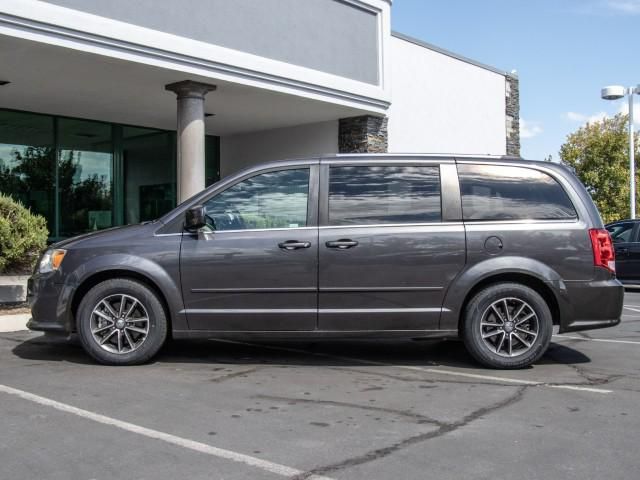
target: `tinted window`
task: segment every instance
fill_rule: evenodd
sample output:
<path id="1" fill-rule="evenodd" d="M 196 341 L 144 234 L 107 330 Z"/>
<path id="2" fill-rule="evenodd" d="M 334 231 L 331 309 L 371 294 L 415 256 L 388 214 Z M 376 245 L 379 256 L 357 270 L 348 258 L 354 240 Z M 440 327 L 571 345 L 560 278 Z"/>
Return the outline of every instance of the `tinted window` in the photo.
<path id="1" fill-rule="evenodd" d="M 632 241 L 631 237 L 633 229 L 633 223 L 629 222 L 625 223 L 621 223 L 607 226 L 606 228 L 609 232 L 611 236 L 614 243 L 626 243 Z"/>
<path id="2" fill-rule="evenodd" d="M 402 166 L 394 167 L 354 166 L 330 167 L 329 204 L 329 224 L 334 225 L 418 223 L 441 221 L 439 167 L 424 167 Z"/>
<path id="3" fill-rule="evenodd" d="M 218 194 L 205 203 L 206 213 L 209 221 L 213 220 L 216 230 L 233 230 L 275 228 L 293 228 L 307 226 L 307 207 L 309 184 L 309 169 L 294 169 L 260 174 L 243 181 Z"/>
<path id="4" fill-rule="evenodd" d="M 528 168 L 504 166 L 478 165 L 458 165 L 458 171 L 461 190 L 463 214 L 465 220 L 506 220 L 529 219 L 543 220 L 556 219 L 573 219 L 577 217 L 575 210 L 565 191 L 553 178 L 544 173 Z"/>

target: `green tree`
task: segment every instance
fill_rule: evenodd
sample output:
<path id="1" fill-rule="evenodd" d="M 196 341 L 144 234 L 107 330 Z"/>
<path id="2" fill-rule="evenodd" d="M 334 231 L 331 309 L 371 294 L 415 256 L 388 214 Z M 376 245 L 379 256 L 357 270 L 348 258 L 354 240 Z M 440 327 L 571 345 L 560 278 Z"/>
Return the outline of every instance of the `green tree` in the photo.
<path id="1" fill-rule="evenodd" d="M 630 217 L 629 192 L 628 115 L 619 114 L 612 118 L 606 118 L 601 121 L 586 124 L 575 132 L 569 135 L 560 150 L 561 162 L 571 168 L 586 187 L 599 210 L 604 221 L 609 222 Z"/>

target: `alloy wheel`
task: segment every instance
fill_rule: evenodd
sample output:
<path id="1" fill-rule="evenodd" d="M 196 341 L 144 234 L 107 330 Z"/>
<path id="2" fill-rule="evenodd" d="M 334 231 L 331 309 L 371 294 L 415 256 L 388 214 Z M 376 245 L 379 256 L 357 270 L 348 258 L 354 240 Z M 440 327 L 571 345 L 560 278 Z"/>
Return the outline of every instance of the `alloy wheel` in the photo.
<path id="1" fill-rule="evenodd" d="M 92 310 L 90 322 L 91 333 L 94 340 L 101 348 L 111 353 L 120 354 L 126 354 L 137 350 L 147 339 L 149 332 L 149 317 L 146 309 L 140 300 L 130 295 L 122 294 L 114 294 L 106 297 L 99 301 Z"/>
<path id="2" fill-rule="evenodd" d="M 518 298 L 506 297 L 493 302 L 484 312 L 481 319 L 480 328 L 483 343 L 491 352 L 504 357 L 515 357 L 523 354 L 531 349 L 539 333 L 539 322 L 537 314 L 528 303 Z"/>

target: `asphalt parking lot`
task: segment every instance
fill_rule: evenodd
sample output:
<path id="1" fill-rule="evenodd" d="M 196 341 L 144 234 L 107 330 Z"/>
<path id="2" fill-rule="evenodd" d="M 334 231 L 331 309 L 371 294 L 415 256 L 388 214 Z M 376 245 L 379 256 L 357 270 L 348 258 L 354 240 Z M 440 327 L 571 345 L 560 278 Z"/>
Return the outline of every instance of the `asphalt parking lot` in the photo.
<path id="1" fill-rule="evenodd" d="M 491 479 L 515 476 L 520 479 L 637 479 L 640 422 L 640 293 L 626 293 L 623 323 L 615 328 L 556 336 L 547 355 L 535 367 L 518 371 L 485 370 L 473 363 L 460 342 L 384 342 L 268 343 L 213 341 L 174 342 L 152 364 L 135 367 L 107 367 L 95 365 L 75 343 L 53 342 L 33 332 L 1 333 L 0 342 L 0 477 L 10 479 L 274 479 L 278 478 L 389 479 Z"/>

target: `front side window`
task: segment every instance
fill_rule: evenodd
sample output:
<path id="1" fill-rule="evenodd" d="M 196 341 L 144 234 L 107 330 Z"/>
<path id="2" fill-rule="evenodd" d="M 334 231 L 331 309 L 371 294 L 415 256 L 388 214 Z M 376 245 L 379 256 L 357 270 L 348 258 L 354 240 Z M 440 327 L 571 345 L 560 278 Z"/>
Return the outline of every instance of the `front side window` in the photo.
<path id="1" fill-rule="evenodd" d="M 336 166 L 330 168 L 329 181 L 329 225 L 399 224 L 440 222 L 441 218 L 440 188 L 439 167 L 411 166 Z"/>
<path id="2" fill-rule="evenodd" d="M 606 228 L 609 232 L 614 243 L 627 243 L 632 241 L 632 236 L 633 228 L 634 224 L 630 222 L 626 222 L 607 226 Z"/>
<path id="3" fill-rule="evenodd" d="M 578 218 L 575 209 L 566 193 L 557 181 L 545 173 L 529 168 L 492 165 L 465 165 L 458 165 L 458 173 L 462 198 L 463 219 L 470 220 L 498 221 L 503 220 L 567 220 Z"/>
<path id="4" fill-rule="evenodd" d="M 307 209 L 309 186 L 309 168 L 277 171 L 265 173 L 254 176 L 238 183 L 211 198 L 205 204 L 205 210 L 208 220 L 217 231 L 232 230 L 260 229 L 305 227 L 307 223 Z"/>

